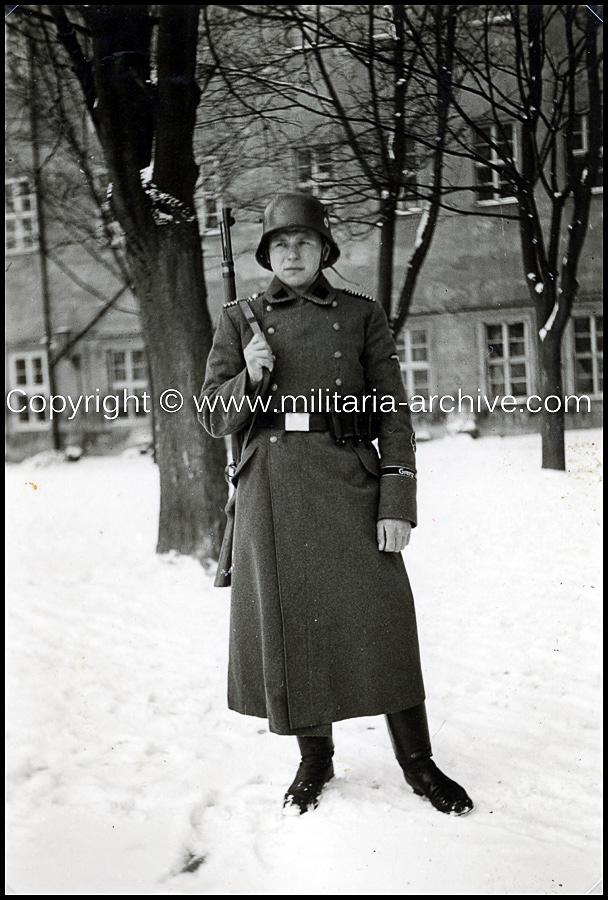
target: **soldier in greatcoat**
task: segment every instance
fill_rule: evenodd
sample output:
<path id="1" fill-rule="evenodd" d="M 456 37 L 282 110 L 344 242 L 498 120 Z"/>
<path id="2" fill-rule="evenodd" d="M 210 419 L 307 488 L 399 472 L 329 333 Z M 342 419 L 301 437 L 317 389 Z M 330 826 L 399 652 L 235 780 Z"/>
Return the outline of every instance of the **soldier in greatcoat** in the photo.
<path id="1" fill-rule="evenodd" d="M 278 194 L 267 208 L 256 261 L 275 275 L 264 293 L 224 306 L 208 361 L 202 393 L 201 423 L 214 437 L 238 436 L 239 457 L 232 476 L 234 517 L 228 687 L 228 707 L 246 715 L 268 718 L 271 732 L 297 736 L 302 761 L 283 802 L 304 812 L 317 805 L 323 786 L 333 775 L 332 723 L 349 718 L 384 714 L 398 761 L 410 786 L 442 812 L 463 815 L 474 807 L 465 790 L 442 773 L 432 761 L 413 598 L 401 554 L 416 523 L 415 441 L 395 347 L 383 309 L 368 296 L 333 287 L 321 272 L 340 257 L 324 205 L 307 194 Z"/>

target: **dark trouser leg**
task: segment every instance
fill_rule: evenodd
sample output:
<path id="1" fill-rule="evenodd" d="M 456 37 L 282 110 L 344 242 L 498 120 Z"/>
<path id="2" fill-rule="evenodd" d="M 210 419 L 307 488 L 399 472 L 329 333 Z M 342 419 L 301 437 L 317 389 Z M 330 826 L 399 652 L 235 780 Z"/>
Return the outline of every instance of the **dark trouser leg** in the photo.
<path id="1" fill-rule="evenodd" d="M 309 736 L 297 736 L 301 757 L 301 762 L 293 782 L 288 789 L 284 798 L 284 806 L 298 808 L 301 814 L 318 806 L 320 794 L 324 786 L 334 775 L 333 761 L 334 749 L 332 736 L 313 737 Z"/>
<path id="2" fill-rule="evenodd" d="M 435 808 L 444 813 L 456 815 L 463 815 L 473 810 L 473 803 L 463 788 L 444 774 L 431 759 L 432 752 L 425 707 L 424 703 L 417 706 L 386 716 L 389 732 L 397 760 L 402 768 L 406 781 L 417 795 L 427 797 Z"/>

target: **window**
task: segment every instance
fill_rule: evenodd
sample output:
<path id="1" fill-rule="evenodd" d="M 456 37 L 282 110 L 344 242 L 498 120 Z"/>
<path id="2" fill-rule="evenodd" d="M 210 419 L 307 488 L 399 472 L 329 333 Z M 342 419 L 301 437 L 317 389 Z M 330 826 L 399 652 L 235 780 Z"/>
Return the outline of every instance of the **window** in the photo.
<path id="1" fill-rule="evenodd" d="M 46 354 L 36 351 L 27 351 L 9 356 L 9 379 L 11 388 L 24 392 L 12 395 L 11 405 L 15 409 L 25 407 L 22 412 L 11 413 L 11 419 L 15 424 L 15 430 L 23 431 L 28 430 L 35 430 L 48 427 L 49 422 L 45 411 L 41 409 L 42 401 L 33 398 L 37 395 L 43 396 L 46 404 L 49 393 L 48 371 L 47 367 Z"/>
<path id="2" fill-rule="evenodd" d="M 400 365 L 408 398 L 415 396 L 420 396 L 428 400 L 430 389 L 430 369 L 429 336 L 427 329 L 413 327 L 404 329 L 397 342 L 397 349 L 400 360 Z"/>
<path id="3" fill-rule="evenodd" d="M 144 408 L 143 393 L 148 391 L 148 379 L 146 359 L 144 349 L 119 349 L 108 351 L 108 361 L 110 388 L 111 392 L 119 396 L 118 413 L 117 420 L 130 420 L 143 417 L 147 414 Z M 137 397 L 139 402 L 134 399 L 129 399 L 123 403 L 124 397 Z"/>
<path id="4" fill-rule="evenodd" d="M 403 173 L 403 181 L 397 208 L 398 212 L 403 213 L 416 212 L 422 210 L 422 201 L 419 195 L 418 173 L 419 163 L 416 152 L 415 143 L 412 139 L 406 138 L 405 149 L 405 161 Z"/>
<path id="5" fill-rule="evenodd" d="M 5 186 L 5 247 L 7 253 L 14 253 L 31 251 L 37 249 L 37 229 L 36 200 L 32 185 L 26 177 L 17 179 L 7 179 Z"/>
<path id="6" fill-rule="evenodd" d="M 313 147 L 295 148 L 296 181 L 300 190 L 308 191 L 320 199 L 327 196 L 331 184 L 332 174 L 332 164 L 331 151 L 329 145 L 321 144 Z"/>
<path id="7" fill-rule="evenodd" d="M 478 158 L 474 162 L 475 199 L 479 203 L 494 203 L 514 199 L 513 188 L 506 175 L 505 169 L 507 164 L 517 165 L 517 153 L 515 128 L 513 123 L 501 123 L 501 125 L 493 124 L 484 127 L 487 137 L 482 136 L 476 133 L 473 140 L 473 150 Z"/>
<path id="8" fill-rule="evenodd" d="M 574 347 L 574 389 L 576 394 L 593 395 L 603 394 L 603 315 L 590 315 L 580 316 L 576 315 L 573 319 Z"/>
<path id="9" fill-rule="evenodd" d="M 523 321 L 513 323 L 485 324 L 485 353 L 488 390 L 489 396 L 501 396 L 528 397 L 530 390 L 529 376 L 530 366 L 527 327 Z"/>
<path id="10" fill-rule="evenodd" d="M 587 156 L 589 148 L 588 121 L 588 115 L 581 115 L 576 117 L 576 119 L 573 130 L 573 151 L 575 167 L 579 180 L 583 171 L 587 164 Z M 597 174 L 592 187 L 593 191 L 598 192 L 603 191 L 603 147 L 600 153 L 600 162 Z"/>
<path id="11" fill-rule="evenodd" d="M 209 155 L 202 160 L 201 169 L 201 182 L 198 194 L 202 201 L 202 227 L 204 231 L 211 231 L 219 228 L 221 217 L 221 193 L 219 169 L 219 158 Z"/>

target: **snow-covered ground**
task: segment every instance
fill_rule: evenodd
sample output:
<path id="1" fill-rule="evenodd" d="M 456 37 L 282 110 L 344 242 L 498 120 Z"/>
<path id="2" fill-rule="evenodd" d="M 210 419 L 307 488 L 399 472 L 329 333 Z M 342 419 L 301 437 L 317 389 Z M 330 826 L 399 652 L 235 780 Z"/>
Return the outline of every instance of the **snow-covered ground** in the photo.
<path id="1" fill-rule="evenodd" d="M 459 820 L 442 815 L 408 789 L 394 759 L 382 717 L 336 724 L 337 774 L 315 812 L 297 817 L 282 815 L 281 800 L 298 763 L 296 739 L 268 734 L 265 720 L 242 717 L 225 709 L 225 684 L 229 597 L 193 559 L 154 556 L 159 487 L 150 458 L 96 458 L 38 468 L 27 462 L 8 468 L 8 769 L 8 891 L 20 894 L 599 894 L 600 648 L 600 431 L 569 432 L 567 474 L 540 470 L 540 437 L 447 438 L 419 446 L 420 525 L 404 555 L 415 593 L 436 763 L 466 786 L 477 805 L 473 813 Z"/>

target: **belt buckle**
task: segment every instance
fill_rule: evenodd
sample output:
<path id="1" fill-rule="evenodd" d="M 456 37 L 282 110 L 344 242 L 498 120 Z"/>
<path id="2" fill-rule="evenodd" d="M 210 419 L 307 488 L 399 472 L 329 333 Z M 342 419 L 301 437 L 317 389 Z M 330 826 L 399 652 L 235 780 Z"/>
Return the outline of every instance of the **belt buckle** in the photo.
<path id="1" fill-rule="evenodd" d="M 310 413 L 292 412 L 290 413 L 285 413 L 285 424 L 284 426 L 286 431 L 310 431 Z"/>

